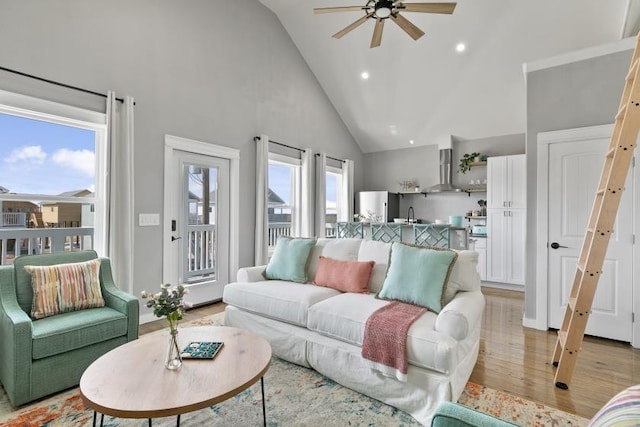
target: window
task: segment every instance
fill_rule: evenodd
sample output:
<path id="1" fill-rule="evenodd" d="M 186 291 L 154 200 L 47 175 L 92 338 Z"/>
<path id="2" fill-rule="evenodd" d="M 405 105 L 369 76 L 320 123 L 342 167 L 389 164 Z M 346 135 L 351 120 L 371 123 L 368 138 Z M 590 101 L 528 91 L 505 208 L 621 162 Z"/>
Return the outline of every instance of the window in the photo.
<path id="1" fill-rule="evenodd" d="M 341 208 L 342 170 L 338 168 L 330 166 L 327 166 L 326 170 L 325 191 L 326 195 L 325 212 L 325 223 L 326 237 L 336 237 L 336 223 L 340 216 Z"/>
<path id="2" fill-rule="evenodd" d="M 104 114 L 88 111 L 0 91 L 0 201 L 0 264 L 9 264 L 19 254 L 92 249 L 103 250 L 104 236 L 94 230 L 103 230 L 105 219 L 105 184 L 106 132 Z M 25 104 L 34 109 L 24 109 Z"/>
<path id="3" fill-rule="evenodd" d="M 272 251 L 275 246 L 279 236 L 300 236 L 300 196 L 301 164 L 300 159 L 269 153 L 268 180 L 269 184 L 268 205 L 268 242 L 269 250 Z"/>

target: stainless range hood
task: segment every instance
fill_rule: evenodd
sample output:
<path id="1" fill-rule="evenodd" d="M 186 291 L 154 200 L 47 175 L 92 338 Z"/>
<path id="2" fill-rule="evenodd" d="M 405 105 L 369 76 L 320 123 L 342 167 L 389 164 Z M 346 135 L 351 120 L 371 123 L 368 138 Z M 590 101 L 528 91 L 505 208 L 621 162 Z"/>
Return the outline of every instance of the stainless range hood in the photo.
<path id="1" fill-rule="evenodd" d="M 439 165 L 440 183 L 427 189 L 427 193 L 448 192 L 463 192 L 464 190 L 453 185 L 452 184 L 452 148 L 439 149 Z"/>

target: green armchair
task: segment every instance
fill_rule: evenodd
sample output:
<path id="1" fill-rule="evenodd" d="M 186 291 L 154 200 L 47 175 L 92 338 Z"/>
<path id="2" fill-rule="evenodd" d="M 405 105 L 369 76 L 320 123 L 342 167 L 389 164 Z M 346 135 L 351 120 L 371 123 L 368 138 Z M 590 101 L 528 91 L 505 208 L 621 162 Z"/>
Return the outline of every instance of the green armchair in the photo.
<path id="1" fill-rule="evenodd" d="M 82 251 L 22 256 L 15 259 L 13 265 L 0 266 L 0 382 L 4 388 L 12 405 L 18 406 L 39 398 L 77 385 L 85 369 L 96 359 L 110 350 L 138 338 L 139 306 L 137 298 L 118 289 L 114 283 L 109 259 L 101 257 L 100 272 L 100 281 L 105 307 L 63 313 L 34 321 L 30 316 L 33 294 L 30 274 L 23 269 L 25 265 L 41 266 L 88 261 L 98 257 L 95 251 Z"/>

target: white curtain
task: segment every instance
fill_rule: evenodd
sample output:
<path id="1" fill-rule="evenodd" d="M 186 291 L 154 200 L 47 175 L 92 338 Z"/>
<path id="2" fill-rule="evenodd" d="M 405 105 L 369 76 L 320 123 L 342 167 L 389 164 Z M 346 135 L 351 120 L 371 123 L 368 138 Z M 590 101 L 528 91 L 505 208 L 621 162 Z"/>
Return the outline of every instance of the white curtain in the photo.
<path id="1" fill-rule="evenodd" d="M 348 159 L 343 161 L 342 168 L 341 193 L 340 210 L 338 220 L 343 221 L 350 222 L 354 221 L 354 187 L 353 183 L 354 179 L 354 161 Z"/>
<path id="2" fill-rule="evenodd" d="M 316 155 L 315 168 L 315 235 L 319 238 L 325 237 L 326 233 L 326 157 L 326 153 L 320 153 Z"/>
<path id="3" fill-rule="evenodd" d="M 115 283 L 123 290 L 133 293 L 134 217 L 134 98 L 126 96 L 123 103 L 117 101 L 115 92 L 109 91 L 107 97 L 106 106 L 108 130 L 108 140 L 109 152 L 107 164 L 109 176 L 107 184 L 107 231 L 108 241 L 106 254 L 111 260 Z"/>
<path id="4" fill-rule="evenodd" d="M 263 265 L 267 263 L 268 259 L 268 172 L 269 150 L 269 138 L 265 135 L 261 135 L 259 140 L 256 143 L 256 214 L 255 237 L 255 265 Z"/>
<path id="5" fill-rule="evenodd" d="M 301 215 L 300 222 L 301 220 L 300 235 L 302 237 L 312 237 L 315 235 L 314 228 L 314 185 L 314 154 L 312 150 L 307 147 L 301 155 L 301 201 L 300 205 Z"/>

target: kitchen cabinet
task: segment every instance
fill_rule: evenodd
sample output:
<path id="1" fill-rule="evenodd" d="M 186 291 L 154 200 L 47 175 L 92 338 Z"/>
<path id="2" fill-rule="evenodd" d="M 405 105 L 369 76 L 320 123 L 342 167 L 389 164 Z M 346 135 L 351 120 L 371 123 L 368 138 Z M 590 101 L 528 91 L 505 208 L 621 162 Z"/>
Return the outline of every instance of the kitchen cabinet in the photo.
<path id="1" fill-rule="evenodd" d="M 488 209 L 487 216 L 487 281 L 524 285 L 525 277 L 525 248 L 526 226 L 526 209 Z"/>
<path id="2" fill-rule="evenodd" d="M 488 159 L 487 230 L 487 281 L 523 285 L 525 278 L 526 203 L 526 159 L 524 154 L 508 156 L 492 157 Z"/>
<path id="3" fill-rule="evenodd" d="M 526 209 L 526 159 L 524 154 L 518 155 L 491 157 L 488 159 L 487 172 L 487 179 L 488 183 L 487 192 L 487 208 L 501 208 L 522 209 Z"/>

